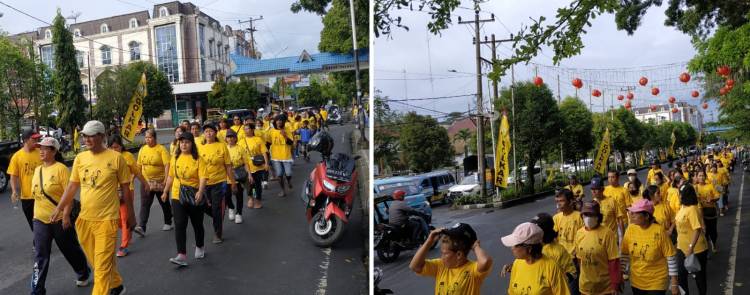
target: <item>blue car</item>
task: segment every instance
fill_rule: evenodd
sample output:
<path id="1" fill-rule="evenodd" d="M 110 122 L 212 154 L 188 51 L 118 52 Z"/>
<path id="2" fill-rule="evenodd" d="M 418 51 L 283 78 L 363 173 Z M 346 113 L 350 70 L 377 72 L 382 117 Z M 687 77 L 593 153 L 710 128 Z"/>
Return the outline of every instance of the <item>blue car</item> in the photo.
<path id="1" fill-rule="evenodd" d="M 388 217 L 388 209 L 392 201 L 391 197 L 394 191 L 398 190 L 402 190 L 406 192 L 405 200 L 411 207 L 421 211 L 429 216 L 433 214 L 426 195 L 422 191 L 416 180 L 410 177 L 390 177 L 392 178 L 379 179 L 374 181 L 374 198 L 373 202 L 375 206 L 375 224 L 383 223 L 387 223 Z M 427 220 L 429 225 L 430 220 Z"/>

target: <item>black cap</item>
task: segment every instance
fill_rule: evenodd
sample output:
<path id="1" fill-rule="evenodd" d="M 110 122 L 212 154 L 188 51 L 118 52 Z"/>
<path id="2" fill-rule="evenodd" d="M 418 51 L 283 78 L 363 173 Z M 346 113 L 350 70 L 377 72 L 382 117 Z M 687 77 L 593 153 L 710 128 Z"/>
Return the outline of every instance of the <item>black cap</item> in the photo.
<path id="1" fill-rule="evenodd" d="M 600 189 L 603 187 L 602 180 L 600 177 L 596 176 L 591 179 L 590 188 L 593 189 Z"/>
<path id="2" fill-rule="evenodd" d="M 189 132 L 182 132 L 178 138 L 178 140 L 183 140 L 183 139 L 187 140 L 194 141 L 194 136 Z"/>
<path id="3" fill-rule="evenodd" d="M 218 131 L 217 130 L 216 126 L 213 123 L 209 122 L 208 122 L 203 125 L 203 130 L 207 129 L 208 128 L 213 129 L 214 131 Z"/>
<path id="4" fill-rule="evenodd" d="M 225 137 L 237 137 L 237 133 L 232 129 L 227 129 Z"/>
<path id="5" fill-rule="evenodd" d="M 38 139 L 42 137 L 39 133 L 36 132 L 31 129 L 25 129 L 22 133 L 22 141 L 25 141 L 30 138 Z"/>
<path id="6" fill-rule="evenodd" d="M 465 223 L 457 223 L 450 228 L 448 228 L 443 230 L 442 233 L 449 237 L 453 239 L 458 239 L 463 240 L 471 247 L 477 239 L 476 233 L 471 226 Z"/>

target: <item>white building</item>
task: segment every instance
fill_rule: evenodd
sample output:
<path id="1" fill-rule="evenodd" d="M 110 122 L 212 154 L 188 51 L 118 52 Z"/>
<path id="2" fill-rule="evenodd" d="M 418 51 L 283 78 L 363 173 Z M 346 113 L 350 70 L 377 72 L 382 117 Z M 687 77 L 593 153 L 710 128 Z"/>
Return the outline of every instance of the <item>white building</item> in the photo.
<path id="1" fill-rule="evenodd" d="M 648 107 L 633 108 L 633 113 L 638 120 L 644 122 L 651 122 L 657 124 L 667 121 L 689 123 L 698 132 L 702 131 L 703 125 L 703 116 L 697 106 L 689 104 L 685 102 L 678 102 L 674 104 L 655 105 L 655 111 Z M 673 109 L 677 109 L 677 112 L 673 112 Z"/>

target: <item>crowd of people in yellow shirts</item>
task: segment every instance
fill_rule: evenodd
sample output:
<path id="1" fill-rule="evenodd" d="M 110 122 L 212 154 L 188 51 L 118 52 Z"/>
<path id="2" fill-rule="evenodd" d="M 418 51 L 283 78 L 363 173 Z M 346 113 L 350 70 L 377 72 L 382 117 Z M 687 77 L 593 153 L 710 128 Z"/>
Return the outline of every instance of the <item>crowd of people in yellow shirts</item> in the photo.
<path id="1" fill-rule="evenodd" d="M 733 155 L 743 147 L 713 151 L 686 159 L 684 163 L 677 161 L 669 172 L 662 171 L 658 163 L 653 162 L 643 183 L 634 168 L 627 171 L 628 180 L 621 186 L 618 171 L 608 171 L 606 187 L 601 176 L 594 176 L 590 184 L 591 200 L 586 201 L 583 194 L 583 186 L 572 176 L 570 184 L 555 193 L 556 214 L 541 213 L 516 227 L 510 235 L 502 237 L 502 243 L 510 248 L 515 260 L 502 266 L 500 277 L 509 276 L 508 294 L 622 294 L 625 281 L 629 281 L 633 294 L 689 294 L 688 277 L 694 277 L 700 295 L 708 294 L 706 278 L 708 254 L 718 252 L 716 219 L 729 209 L 730 174 L 735 160 Z M 479 294 L 483 281 L 491 273 L 493 261 L 481 247 L 475 231 L 468 224 L 460 223 L 450 228 L 438 228 L 432 232 L 410 262 L 410 269 L 417 274 L 435 278 L 435 294 Z M 440 258 L 426 259 L 427 254 L 435 243 L 439 243 Z M 467 257 L 472 250 L 477 258 L 474 262 Z"/>
<path id="2" fill-rule="evenodd" d="M 52 137 L 44 137 L 28 129 L 22 135 L 23 147 L 12 156 L 7 172 L 11 177 L 11 197 L 14 203 L 21 203 L 25 217 L 33 233 L 34 263 L 30 294 L 45 294 L 52 240 L 56 243 L 76 274 L 76 285 L 83 288 L 93 282 L 92 295 L 125 294 L 126 288 L 118 271 L 116 257 L 128 256 L 132 232 L 145 237 L 152 201 L 157 198 L 164 215 L 163 231 L 175 230 L 177 255 L 168 261 L 187 267 L 186 231 L 189 220 L 194 230 L 196 246 L 194 258 L 205 258 L 203 220 L 204 213 L 212 218 L 214 233 L 212 242 L 218 244 L 223 242 L 223 223 L 226 211 L 230 222 L 241 223 L 245 190 L 248 196 L 247 208 L 262 209 L 262 191 L 270 180 L 279 180 L 282 198 L 291 187 L 292 165 L 296 156 L 308 159 L 305 146 L 318 130 L 327 129 L 325 108 L 303 112 L 285 111 L 271 112 L 263 116 L 255 111 L 245 118 L 234 117 L 231 124 L 227 119 L 217 122 L 184 122 L 174 129 L 175 137 L 168 149 L 157 142 L 155 129 L 146 129 L 145 142 L 136 156 L 126 150 L 121 137 L 116 134 L 109 136 L 104 124 L 98 121 L 88 121 L 80 132 L 87 149 L 76 156 L 70 169 L 63 162 L 59 141 Z M 137 219 L 134 204 L 136 178 L 140 183 L 140 211 Z M 80 201 L 73 198 L 80 190 Z"/>

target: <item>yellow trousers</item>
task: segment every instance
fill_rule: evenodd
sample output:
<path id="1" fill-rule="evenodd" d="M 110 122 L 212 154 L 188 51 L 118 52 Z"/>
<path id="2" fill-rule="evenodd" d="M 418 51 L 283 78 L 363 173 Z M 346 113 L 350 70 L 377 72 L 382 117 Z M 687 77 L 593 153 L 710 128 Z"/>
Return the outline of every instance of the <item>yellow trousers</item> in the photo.
<path id="1" fill-rule="evenodd" d="M 87 260 L 94 270 L 94 282 L 91 295 L 105 295 L 109 294 L 111 288 L 119 287 L 122 283 L 122 279 L 117 269 L 115 250 L 117 239 L 117 233 L 119 226 L 119 220 L 92 221 L 84 220 L 79 218 L 76 223 L 76 230 L 80 244 L 87 258 Z"/>

